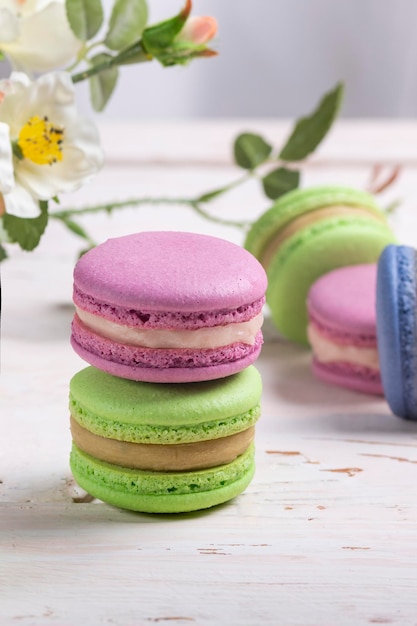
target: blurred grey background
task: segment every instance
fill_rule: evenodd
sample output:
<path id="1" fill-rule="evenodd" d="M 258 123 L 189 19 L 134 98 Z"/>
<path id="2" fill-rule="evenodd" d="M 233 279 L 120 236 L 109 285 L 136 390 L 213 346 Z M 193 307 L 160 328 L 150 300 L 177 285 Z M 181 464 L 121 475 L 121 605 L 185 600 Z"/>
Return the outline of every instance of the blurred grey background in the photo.
<path id="1" fill-rule="evenodd" d="M 322 94 L 340 80 L 345 81 L 346 91 L 342 115 L 346 117 L 414 117 L 417 112 L 417 0 L 193 0 L 193 15 L 214 15 L 219 21 L 219 31 L 214 45 L 219 52 L 218 58 L 197 60 L 188 66 L 163 69 L 155 63 L 123 68 L 116 92 L 103 115 L 106 119 L 145 118 L 248 117 L 293 117 L 310 111 Z M 149 0 L 150 22 L 168 17 L 183 6 L 183 1 Z M 80 97 L 84 108 L 88 108 L 88 95 L 84 85 Z"/>
<path id="2" fill-rule="evenodd" d="M 214 44 L 219 53 L 217 58 L 197 60 L 186 67 L 163 68 L 155 62 L 123 68 L 115 94 L 102 116 L 106 120 L 161 118 L 168 119 L 210 117 L 294 117 L 310 111 L 324 92 L 341 80 L 345 82 L 346 90 L 342 115 L 346 117 L 414 117 L 417 112 L 417 0 L 193 0 L 193 15 L 214 15 L 219 21 L 219 32 Z M 150 23 L 173 16 L 184 4 L 183 0 L 149 0 Z M 91 111 L 87 85 L 82 84 L 77 86 L 80 107 L 85 111 Z M 103 0 L 108 11 L 112 0 Z"/>

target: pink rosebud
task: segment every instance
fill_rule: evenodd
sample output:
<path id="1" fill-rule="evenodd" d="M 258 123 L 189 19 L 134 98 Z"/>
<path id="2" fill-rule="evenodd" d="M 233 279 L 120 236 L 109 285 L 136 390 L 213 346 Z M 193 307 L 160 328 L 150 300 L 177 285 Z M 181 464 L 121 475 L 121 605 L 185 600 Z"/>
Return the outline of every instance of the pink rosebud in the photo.
<path id="1" fill-rule="evenodd" d="M 188 18 L 182 30 L 176 39 L 177 42 L 189 43 L 196 45 L 204 45 L 216 35 L 218 27 L 217 20 L 211 16 L 193 16 Z"/>

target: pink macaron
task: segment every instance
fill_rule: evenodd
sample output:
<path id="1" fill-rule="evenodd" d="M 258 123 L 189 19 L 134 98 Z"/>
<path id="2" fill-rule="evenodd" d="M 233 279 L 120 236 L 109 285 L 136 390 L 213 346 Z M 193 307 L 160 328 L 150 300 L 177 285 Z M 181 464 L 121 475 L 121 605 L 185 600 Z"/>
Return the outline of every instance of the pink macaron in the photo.
<path id="1" fill-rule="evenodd" d="M 72 326 L 72 346 L 79 355 L 90 364 L 113 375 L 138 381 L 168 383 L 203 381 L 224 377 L 245 369 L 257 359 L 262 345 L 262 311 L 267 283 L 266 275 L 260 263 L 249 253 L 239 246 L 219 238 L 192 233 L 163 231 L 142 233 L 111 239 L 91 250 L 80 259 L 74 270 L 74 300 L 76 311 Z"/>
<path id="2" fill-rule="evenodd" d="M 307 303 L 309 321 L 308 328 L 308 337 L 313 353 L 313 371 L 317 377 L 326 382 L 370 394 L 383 395 L 378 356 L 376 330 L 376 276 L 377 272 L 375 264 L 342 267 L 324 275 L 312 285 L 309 291 Z"/>

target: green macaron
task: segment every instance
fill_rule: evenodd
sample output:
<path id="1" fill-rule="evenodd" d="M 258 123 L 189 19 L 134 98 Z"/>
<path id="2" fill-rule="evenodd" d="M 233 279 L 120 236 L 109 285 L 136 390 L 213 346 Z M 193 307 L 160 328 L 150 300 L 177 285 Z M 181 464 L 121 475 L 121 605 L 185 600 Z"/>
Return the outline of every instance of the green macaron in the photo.
<path id="1" fill-rule="evenodd" d="M 307 189 L 298 189 L 284 195 L 252 225 L 245 242 L 245 247 L 261 261 L 268 275 L 267 301 L 273 321 L 282 336 L 302 344 L 307 344 L 307 319 L 306 299 L 310 287 L 320 276 L 338 267 L 376 262 L 385 246 L 395 241 L 395 237 L 384 215 L 372 195 L 362 191 L 343 187 L 319 187 Z"/>
<path id="2" fill-rule="evenodd" d="M 114 377 L 93 367 L 87 367 L 73 377 L 70 384 L 70 405 L 73 446 L 70 459 L 72 472 L 79 485 L 94 496 L 116 506 L 138 511 L 166 513 L 191 511 L 210 507 L 235 497 L 250 483 L 254 472 L 254 454 L 253 447 L 254 425 L 260 415 L 261 381 L 258 371 L 252 366 L 237 374 L 219 380 L 182 384 L 163 384 L 138 382 Z"/>
<path id="3" fill-rule="evenodd" d="M 73 474 L 79 485 L 95 497 L 115 506 L 134 511 L 153 513 L 182 513 L 209 508 L 227 501 L 239 495 L 250 483 L 254 474 L 254 448 L 253 444 L 241 455 L 228 464 L 208 469 L 191 472 L 148 472 L 121 467 L 101 461 L 83 452 L 73 443 L 70 460 Z"/>
<path id="4" fill-rule="evenodd" d="M 122 441 L 153 444 L 176 444 L 215 439 L 245 430 L 256 422 L 260 414 L 261 379 L 255 367 L 251 366 L 236 375 L 217 380 L 194 383 L 174 384 L 145 383 L 115 377 L 93 367 L 88 367 L 75 374 L 70 383 L 70 413 L 82 427 L 98 435 Z"/>

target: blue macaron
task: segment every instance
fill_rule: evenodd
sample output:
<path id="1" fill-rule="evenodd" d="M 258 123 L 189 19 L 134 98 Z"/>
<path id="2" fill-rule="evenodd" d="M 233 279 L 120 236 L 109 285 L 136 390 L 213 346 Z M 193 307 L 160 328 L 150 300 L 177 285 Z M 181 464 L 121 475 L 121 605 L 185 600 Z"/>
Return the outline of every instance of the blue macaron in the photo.
<path id="1" fill-rule="evenodd" d="M 378 262 L 377 285 L 377 336 L 381 375 L 385 395 L 392 412 L 398 416 L 406 419 L 417 420 L 417 270 L 417 251 L 406 245 L 390 245 L 383 250 Z"/>

